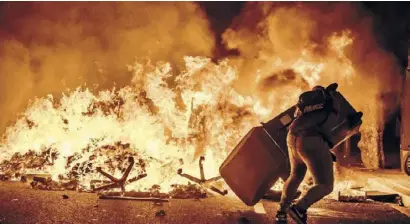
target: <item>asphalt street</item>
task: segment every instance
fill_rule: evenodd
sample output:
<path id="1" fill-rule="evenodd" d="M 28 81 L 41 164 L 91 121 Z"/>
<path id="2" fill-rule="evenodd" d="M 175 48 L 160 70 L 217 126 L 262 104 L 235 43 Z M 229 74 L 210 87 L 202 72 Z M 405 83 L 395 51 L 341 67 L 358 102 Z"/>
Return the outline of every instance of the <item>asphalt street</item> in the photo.
<path id="1" fill-rule="evenodd" d="M 182 224 L 207 223 L 211 224 L 228 223 L 273 223 L 278 203 L 269 201 L 262 201 L 255 206 L 248 207 L 235 197 L 220 196 L 203 199 L 173 199 L 160 205 L 149 202 L 117 200 L 100 200 L 96 194 L 70 191 L 45 191 L 32 189 L 26 184 L 15 182 L 0 181 L 0 224 L 51 223 L 122 223 L 169 223 Z M 410 223 L 410 218 L 388 204 L 376 202 L 356 203 L 339 202 L 332 200 L 324 200 L 314 205 L 309 212 L 309 223 L 327 224 L 332 223 Z M 163 216 L 156 216 L 157 212 L 164 210 Z M 68 199 L 63 199 L 63 195 L 67 195 Z"/>

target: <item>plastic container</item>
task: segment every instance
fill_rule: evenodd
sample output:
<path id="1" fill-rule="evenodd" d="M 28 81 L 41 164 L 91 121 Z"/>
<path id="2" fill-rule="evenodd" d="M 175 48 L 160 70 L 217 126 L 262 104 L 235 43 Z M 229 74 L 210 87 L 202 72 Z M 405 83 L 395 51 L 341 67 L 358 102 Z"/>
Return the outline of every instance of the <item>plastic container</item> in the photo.
<path id="1" fill-rule="evenodd" d="M 281 176 L 283 180 L 287 178 L 290 172 L 287 153 L 274 142 L 263 128 L 261 126 L 252 128 L 243 139 L 239 143 L 220 167 L 220 173 L 230 188 L 246 205 L 251 206 L 255 205 Z"/>

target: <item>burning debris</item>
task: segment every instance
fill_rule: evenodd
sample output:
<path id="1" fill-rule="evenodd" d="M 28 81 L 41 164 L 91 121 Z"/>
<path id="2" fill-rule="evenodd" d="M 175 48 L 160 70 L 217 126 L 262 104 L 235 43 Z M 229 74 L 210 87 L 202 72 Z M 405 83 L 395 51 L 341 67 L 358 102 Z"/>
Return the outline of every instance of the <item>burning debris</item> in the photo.
<path id="1" fill-rule="evenodd" d="M 94 192 L 119 188 L 121 189 L 121 192 L 111 192 L 100 195 L 99 199 L 113 199 L 130 200 L 145 201 L 164 202 L 168 202 L 168 199 L 162 198 L 157 196 L 161 196 L 160 189 L 160 185 L 155 185 L 151 188 L 151 192 L 149 194 L 145 194 L 142 192 L 126 192 L 125 187 L 126 185 L 137 181 L 147 176 L 147 174 L 140 174 L 132 178 L 128 179 L 128 177 L 133 167 L 135 162 L 133 157 L 129 157 L 128 160 L 129 164 L 127 168 L 120 179 L 116 178 L 109 174 L 105 172 L 98 166 L 96 170 L 111 181 L 102 181 L 107 184 L 99 187 L 95 187 L 93 183 L 97 182 L 92 180 L 91 187 Z"/>
<path id="2" fill-rule="evenodd" d="M 206 190 L 200 185 L 188 183 L 188 185 L 184 185 L 178 184 L 171 185 L 172 191 L 166 194 L 161 192 L 161 187 L 158 185 L 154 185 L 146 192 L 136 192 L 138 191 L 125 192 L 125 185 L 141 179 L 148 175 L 144 174 L 140 174 L 139 176 L 127 180 L 128 175 L 134 163 L 133 157 L 128 158 L 130 163 L 128 168 L 123 175 L 121 179 L 117 179 L 101 170 L 97 170 L 113 182 L 112 184 L 107 181 L 104 181 L 104 183 L 108 184 L 97 188 L 91 184 L 93 191 L 109 190 L 115 188 L 121 188 L 121 192 L 107 192 L 101 195 L 99 199 L 115 199 L 138 200 L 145 201 L 145 200 L 165 202 L 169 200 L 165 198 L 185 199 L 192 198 L 206 198 L 207 196 Z M 202 156 L 200 160 L 201 173 L 203 176 L 203 169 L 202 162 L 204 158 Z M 196 183 L 202 184 L 207 181 L 203 178 Z M 187 175 L 191 178 L 194 177 Z M 96 180 L 91 183 L 97 182 Z M 217 178 L 211 178 L 214 179 L 219 179 Z"/>
<path id="3" fill-rule="evenodd" d="M 338 196 L 337 200 L 339 201 L 346 202 L 366 202 L 368 198 L 367 195 L 366 191 L 362 191 L 353 189 L 346 189 L 348 190 L 340 191 L 338 192 Z"/>
<path id="4" fill-rule="evenodd" d="M 131 165 L 126 169 L 125 165 L 128 157 L 133 159 L 130 155 L 134 156 L 138 155 L 134 152 L 130 152 L 129 145 L 118 142 L 113 145 L 105 145 L 93 151 L 93 153 L 86 160 L 82 154 L 77 153 L 68 157 L 65 167 L 69 172 L 64 175 L 58 175 L 58 181 L 52 179 L 52 176 L 47 172 L 54 164 L 55 159 L 59 156 L 53 149 L 44 149 L 40 152 L 30 151 L 24 154 L 16 153 L 12 156 L 10 160 L 3 160 L 0 164 L 0 171 L 2 171 L 1 180 L 16 179 L 20 178 L 21 182 L 31 181 L 30 184 L 34 189 L 49 190 L 87 190 L 88 188 L 80 183 L 82 178 L 87 175 L 91 175 L 99 172 L 117 183 L 107 186 L 97 187 L 95 191 L 112 188 L 115 185 L 119 187 L 124 186 L 125 184 L 134 182 L 146 176 L 146 174 L 139 175 L 124 182 L 124 178 L 128 177 L 132 167 L 135 163 L 144 173 L 145 167 L 145 161 L 140 158 L 136 164 L 133 160 Z M 125 172 L 125 176 L 118 180 L 96 166 L 96 164 L 101 164 L 101 157 L 103 158 L 102 163 L 106 167 L 111 171 L 121 170 Z M 91 181 L 91 188 L 95 187 L 96 183 L 108 183 L 103 181 Z M 89 147 L 83 149 L 84 154 L 89 153 Z M 83 162 L 74 162 L 79 160 Z M 100 156 L 100 160 L 96 159 Z"/>
<path id="5" fill-rule="evenodd" d="M 140 158 L 135 162 L 131 162 L 139 168 L 141 173 L 145 173 L 146 164 L 144 160 L 132 149 L 128 143 L 117 142 L 112 145 L 103 145 L 91 151 L 91 146 L 89 145 L 83 149 L 81 155 L 80 153 L 76 153 L 68 158 L 65 168 L 70 169 L 70 172 L 66 176 L 69 178 L 80 178 L 87 175 L 95 173 L 99 173 L 104 175 L 103 173 L 107 174 L 105 171 L 101 172 L 99 167 L 102 166 L 108 170 L 108 172 L 114 172 L 118 171 L 124 173 L 128 168 L 129 157 L 133 157 Z M 87 159 L 84 154 L 90 154 Z M 103 140 L 94 140 L 97 142 Z"/>
<path id="6" fill-rule="evenodd" d="M 188 183 L 188 185 L 172 185 L 173 189 L 170 193 L 169 192 L 171 198 L 179 199 L 198 198 L 196 199 L 206 198 L 207 196 L 207 191 L 202 187 L 195 184 Z"/>
<path id="7" fill-rule="evenodd" d="M 30 182 L 31 187 L 34 189 L 44 190 L 61 191 L 67 190 L 78 191 L 82 191 L 85 189 L 80 189 L 80 186 L 78 181 L 77 180 L 65 181 L 59 181 L 61 182 L 54 181 L 49 177 L 47 178 L 34 176 L 32 182 Z"/>
<path id="8" fill-rule="evenodd" d="M 104 90 L 94 94 L 89 90 L 80 88 L 62 96 L 61 100 L 55 102 L 51 95 L 47 97 L 33 101 L 27 110 L 15 124 L 9 128 L 1 144 L 1 156 L 7 160 L 0 165 L 2 173 L 13 178 L 29 171 L 27 167 L 52 174 L 53 181 L 66 180 L 78 180 L 81 185 L 88 189 L 91 180 L 95 180 L 92 184 L 97 188 L 110 183 L 99 182 L 100 175 L 97 166 L 106 173 L 117 175 L 126 171 L 128 165 L 127 157 L 134 156 L 137 168 L 128 175 L 135 176 L 148 173 L 144 180 L 131 185 L 133 189 L 146 189 L 159 182 L 163 190 L 170 191 L 172 184 L 183 184 L 187 182 L 174 171 L 183 166 L 184 171 L 191 171 L 192 163 L 181 163 L 180 158 L 188 161 L 201 154 L 211 157 L 210 165 L 205 171 L 213 175 L 218 174 L 216 164 L 220 163 L 226 155 L 226 149 L 230 148 L 242 134 L 243 130 L 257 122 L 264 111 L 261 106 L 255 107 L 255 99 L 244 97 L 230 87 L 236 76 L 235 70 L 224 60 L 217 64 L 206 58 L 185 57 L 187 71 L 173 77 L 170 64 L 138 61 L 129 67 L 134 76 L 133 85 L 121 89 Z M 24 157 L 33 156 L 38 157 L 38 163 Z M 204 181 L 210 183 L 212 179 Z M 172 80 L 172 85 L 167 82 Z M 224 194 L 223 189 L 219 193 Z"/>
<path id="9" fill-rule="evenodd" d="M 125 186 L 147 177 L 147 173 L 141 173 L 131 178 L 129 176 L 135 165 L 145 172 L 145 162 L 140 158 L 136 164 L 134 157 L 127 153 L 122 154 L 117 152 L 109 159 L 104 162 L 105 167 L 112 171 L 118 170 L 123 171 L 121 178 L 117 178 L 106 172 L 100 167 L 92 168 L 95 166 L 91 162 L 95 160 L 95 156 L 90 156 L 89 160 L 74 165 L 70 171 L 66 176 L 60 175 L 58 181 L 53 180 L 50 174 L 39 172 L 20 174 L 25 163 L 31 163 L 34 161 L 39 161 L 28 167 L 33 168 L 44 169 L 50 150 L 46 152 L 40 153 L 29 152 L 23 155 L 15 154 L 11 160 L 2 162 L 0 168 L 8 173 L 8 175 L 2 175 L 2 180 L 7 180 L 11 177 L 20 177 L 20 181 L 25 182 L 29 182 L 32 189 L 58 191 L 71 190 L 84 191 L 101 192 L 100 199 L 111 199 L 132 200 L 161 202 L 167 202 L 169 198 L 181 199 L 196 198 L 207 198 L 207 189 L 225 195 L 227 191 L 220 190 L 211 184 L 222 178 L 218 176 L 210 179 L 205 179 L 203 163 L 205 157 L 200 157 L 199 164 L 201 179 L 182 173 L 182 169 L 178 170 L 178 174 L 196 183 L 194 184 L 171 184 L 172 190 L 168 193 L 161 193 L 161 185 L 153 185 L 147 192 L 137 191 L 125 191 Z M 81 185 L 79 178 L 92 172 L 96 172 L 109 179 L 107 180 L 91 180 L 88 189 L 85 185 Z M 117 143 L 115 146 L 105 146 L 100 148 L 107 154 L 113 153 L 120 147 L 123 153 L 129 145 Z M 68 158 L 66 167 L 71 167 L 69 165 L 83 156 L 76 154 Z M 121 192 L 113 192 L 113 190 L 119 188 Z M 180 165 L 183 165 L 183 161 L 179 160 Z M 123 160 L 128 162 L 127 167 Z M 48 165 L 53 165 L 49 162 Z"/>
<path id="10" fill-rule="evenodd" d="M 9 160 L 5 160 L 1 161 L 0 166 L 0 170 L 3 174 L 0 175 L 1 180 L 12 179 L 17 179 L 21 178 L 22 173 L 25 170 L 38 170 L 40 171 L 46 167 L 52 165 L 58 154 L 55 149 L 48 149 L 43 149 L 39 152 L 37 152 L 30 150 L 26 154 L 15 153 Z"/>
<path id="11" fill-rule="evenodd" d="M 102 170 L 100 166 L 95 169 L 104 176 L 111 180 L 111 183 L 98 187 L 93 186 L 95 185 L 91 185 L 92 190 L 95 191 L 105 190 L 110 189 L 117 188 L 121 188 L 121 193 L 124 194 L 125 192 L 125 185 L 139 180 L 147 176 L 147 174 L 140 174 L 137 176 L 127 180 L 128 177 L 133 167 L 135 162 L 133 157 L 129 157 L 128 160 L 129 164 L 123 175 L 120 179 L 116 178 Z"/>
<path id="12" fill-rule="evenodd" d="M 203 157 L 202 155 L 199 160 L 200 178 L 200 179 L 188 174 L 183 173 L 182 169 L 180 169 L 178 170 L 178 174 L 200 185 L 201 186 L 213 191 L 221 195 L 225 195 L 229 192 L 226 190 L 221 190 L 212 185 L 212 183 L 213 183 L 223 178 L 220 176 L 214 177 L 209 179 L 205 179 L 204 171 L 203 162 L 205 159 L 204 155 Z"/>

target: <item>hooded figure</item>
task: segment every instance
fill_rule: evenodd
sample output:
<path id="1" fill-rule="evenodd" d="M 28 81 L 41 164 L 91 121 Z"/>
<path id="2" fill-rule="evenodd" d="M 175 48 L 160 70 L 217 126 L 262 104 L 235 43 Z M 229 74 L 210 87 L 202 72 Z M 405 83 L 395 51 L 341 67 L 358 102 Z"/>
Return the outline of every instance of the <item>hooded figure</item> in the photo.
<path id="1" fill-rule="evenodd" d="M 282 224 L 287 223 L 287 213 L 299 224 L 304 224 L 307 220 L 306 212 L 309 207 L 329 194 L 333 191 L 334 176 L 333 171 L 333 159 L 330 150 L 332 146 L 328 143 L 321 129 L 321 124 L 327 119 L 328 113 L 327 109 L 310 110 L 299 106 L 295 113 L 296 117 L 294 121 L 290 124 L 287 139 L 287 144 L 289 153 L 289 157 L 291 169 L 290 177 L 286 181 L 282 193 L 280 204 L 280 208 L 277 213 L 276 218 L 276 223 Z M 304 194 L 300 198 L 296 203 L 291 204 L 296 195 L 297 191 L 305 176 L 308 169 L 314 179 L 314 185 Z M 316 95 L 318 91 L 325 93 L 326 89 L 321 86 L 315 86 L 310 92 Z M 299 100 L 299 104 L 303 101 L 302 97 L 303 93 Z"/>

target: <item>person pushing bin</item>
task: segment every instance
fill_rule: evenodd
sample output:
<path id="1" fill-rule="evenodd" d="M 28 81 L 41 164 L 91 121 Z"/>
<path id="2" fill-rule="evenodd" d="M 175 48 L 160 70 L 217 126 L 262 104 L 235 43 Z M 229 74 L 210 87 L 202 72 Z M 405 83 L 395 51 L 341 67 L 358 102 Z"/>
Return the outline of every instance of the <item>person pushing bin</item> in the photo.
<path id="1" fill-rule="evenodd" d="M 303 93 L 299 98 L 295 114 L 295 118 L 289 127 L 287 138 L 287 143 L 291 170 L 289 178 L 286 181 L 282 193 L 279 209 L 276 216 L 276 223 L 281 224 L 287 223 L 287 213 L 299 224 L 303 224 L 307 222 L 307 210 L 311 205 L 325 197 L 333 191 L 334 176 L 333 171 L 333 164 L 334 158 L 330 150 L 333 146 L 329 138 L 322 129 L 322 125 L 327 119 L 330 113 L 337 113 L 332 106 L 332 98 L 324 87 L 320 86 L 316 86 L 310 91 Z M 297 191 L 305 176 L 308 170 L 311 174 L 315 184 L 304 194 L 300 198 L 296 203 L 291 204 L 296 195 Z"/>
<path id="2" fill-rule="evenodd" d="M 283 179 L 287 183 L 281 193 L 281 205 L 276 217 L 276 223 L 286 223 L 288 213 L 301 224 L 306 222 L 306 211 L 311 205 L 320 200 L 333 190 L 333 162 L 336 158 L 329 150 L 336 147 L 358 132 L 362 123 L 362 112 L 357 112 L 342 94 L 336 90 L 339 86 L 335 82 L 325 88 L 317 86 L 311 90 L 301 94 L 297 103 L 265 123 L 261 122 L 261 126 L 255 126 L 240 140 L 221 165 L 219 169 L 220 174 L 232 191 L 248 206 L 253 206 L 264 197 L 264 196 L 279 179 Z M 295 197 L 297 190 L 307 171 L 311 172 L 315 183 L 313 187 L 293 205 L 291 204 Z"/>

